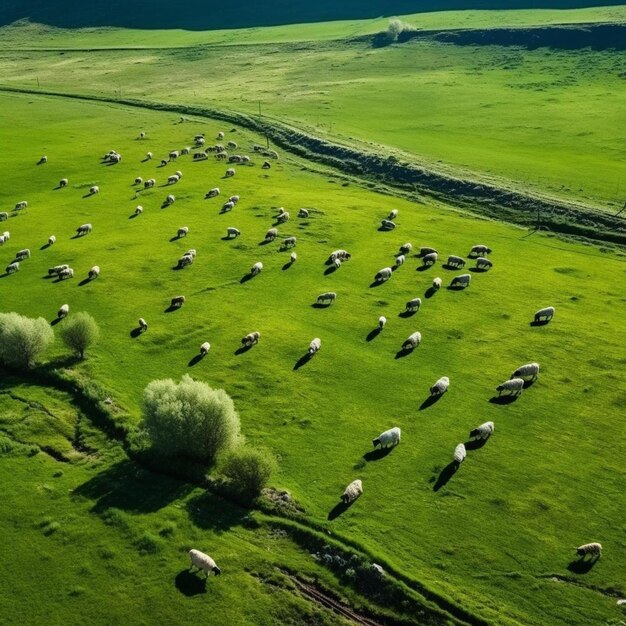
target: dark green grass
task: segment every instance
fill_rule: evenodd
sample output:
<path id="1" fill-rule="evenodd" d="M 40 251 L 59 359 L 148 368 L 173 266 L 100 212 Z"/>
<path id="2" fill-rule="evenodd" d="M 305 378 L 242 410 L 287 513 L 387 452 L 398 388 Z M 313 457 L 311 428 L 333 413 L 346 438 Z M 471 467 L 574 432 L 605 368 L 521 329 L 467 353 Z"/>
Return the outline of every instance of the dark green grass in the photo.
<path id="1" fill-rule="evenodd" d="M 354 541 L 473 612 L 501 623 L 585 624 L 618 617 L 611 589 L 623 590 L 623 455 L 624 357 L 620 338 L 625 300 L 621 289 L 626 271 L 623 255 L 467 216 L 441 206 L 419 204 L 370 192 L 323 172 L 303 171 L 304 162 L 284 157 L 264 173 L 257 158 L 228 182 L 220 179 L 227 166 L 212 161 L 192 164 L 188 156 L 160 170 L 157 161 L 140 163 L 147 149 L 159 156 L 188 144 L 195 133 L 232 129 L 206 119 L 179 124 L 173 115 L 51 98 L 1 96 L 0 122 L 10 151 L 0 154 L 2 208 L 27 198 L 30 209 L 4 223 L 13 237 L 0 251 L 4 264 L 23 246 L 34 252 L 18 274 L 0 279 L 1 309 L 52 319 L 61 303 L 91 313 L 102 328 L 102 340 L 79 370 L 111 390 L 112 399 L 138 419 L 141 391 L 152 378 L 189 374 L 228 391 L 235 399 L 248 440 L 272 448 L 282 466 L 274 484 L 290 489 L 306 509 L 311 521 Z M 493 248 L 494 270 L 476 275 L 466 292 L 441 291 L 428 300 L 424 295 L 435 275 L 443 277 L 445 286 L 456 273 L 438 266 L 420 273 L 412 256 L 385 286 L 369 288 L 375 272 L 393 261 L 393 254 L 404 241 L 437 247 L 441 254 L 467 254 L 472 244 L 486 243 Z M 467 461 L 444 487 L 433 489 L 456 444 L 467 439 L 468 430 L 491 418 L 497 431 L 484 448 L 469 453 Z M 495 388 L 520 364 L 535 359 L 543 365 L 539 381 L 508 407 L 489 403 Z M 293 216 L 280 232 L 298 237 L 298 262 L 283 271 L 288 255 L 275 244 L 258 246 L 280 205 Z M 170 208 L 159 208 L 168 190 L 160 187 L 135 199 L 132 183 L 136 175 L 162 180 L 175 169 L 183 170 L 183 181 L 170 190 L 179 198 Z M 577 576 L 567 571 L 575 545 L 592 540 L 602 541 L 606 554 L 589 573 Z M 364 461 L 374 436 L 395 424 L 403 429 L 403 444 L 382 460 Z M 364 480 L 364 496 L 335 520 L 326 521 L 345 486 L 356 477 Z M 431 384 L 443 374 L 451 377 L 451 390 L 437 403 L 420 411 Z M 327 253 L 344 246 L 354 257 L 334 274 L 324 275 Z M 68 261 L 76 271 L 76 278 L 59 284 L 44 278 L 49 266 Z M 528 326 L 535 310 L 550 303 L 558 309 L 553 323 L 542 328 Z M 412 355 L 395 359 L 402 341 L 414 330 L 421 330 L 424 342 Z M 199 252 L 195 265 L 182 271 L 171 270 L 180 253 L 192 246 Z M 322 339 L 322 351 L 298 370 L 293 369 L 314 336 Z M 254 329 L 262 332 L 261 344 L 237 356 L 241 336 Z M 339 294 L 336 304 L 322 311 L 311 306 L 317 294 L 330 289 Z M 378 233 L 377 226 L 393 207 L 400 210 L 397 231 Z M 407 299 L 423 296 L 422 310 L 409 320 L 399 316 Z M 240 130 L 231 134 L 244 154 L 260 139 Z M 111 168 L 99 164 L 99 157 L 110 149 L 120 150 L 125 159 Z M 219 215 L 220 203 L 233 192 L 242 197 L 233 213 Z M 264 262 L 263 274 L 243 284 L 239 281 L 257 259 Z M 372 341 L 366 339 L 382 313 L 388 317 L 388 327 Z M 93 222 L 93 234 L 77 240 L 71 238 L 78 224 Z M 187 295 L 183 309 L 166 314 L 171 296 Z M 99 280 L 79 284 L 94 263 L 103 269 Z M 230 242 L 221 240 L 230 224 L 241 229 L 242 237 Z M 141 316 L 151 325 L 146 335 L 130 337 Z M 211 353 L 199 363 L 194 358 L 204 340 L 212 342 Z M 204 192 L 217 184 L 223 191 L 219 200 L 203 200 Z M 145 545 L 167 542 L 151 525 Z M 191 227 L 187 239 L 168 241 L 182 224 Z M 315 208 L 306 222 L 295 217 L 300 206 Z M 146 603 L 155 595 L 146 584 L 137 595 Z M 100 195 L 82 198 L 91 184 L 100 184 Z M 39 251 L 51 233 L 58 237 L 55 246 Z M 163 567 L 173 567 L 174 552 L 164 552 Z M 144 206 L 143 216 L 128 219 L 138 202 Z M 244 559 L 236 545 L 224 559 Z M 63 176 L 70 178 L 68 189 L 53 189 Z M 45 166 L 34 166 L 42 152 L 50 159 Z M 553 575 L 572 578 L 573 582 L 553 582 Z M 148 131 L 148 140 L 135 140 L 140 130 Z M 64 355 L 59 344 L 47 357 Z"/>

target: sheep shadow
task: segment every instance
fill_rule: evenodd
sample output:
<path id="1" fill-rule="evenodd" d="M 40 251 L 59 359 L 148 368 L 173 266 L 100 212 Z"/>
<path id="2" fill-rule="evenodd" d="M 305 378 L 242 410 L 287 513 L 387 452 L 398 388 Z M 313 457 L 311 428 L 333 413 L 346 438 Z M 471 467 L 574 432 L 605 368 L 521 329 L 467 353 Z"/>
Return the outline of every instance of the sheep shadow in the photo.
<path id="1" fill-rule="evenodd" d="M 379 286 L 383 284 L 388 281 L 382 281 L 374 280 L 369 286 L 369 288 L 374 288 Z"/>
<path id="2" fill-rule="evenodd" d="M 128 216 L 128 219 L 136 219 L 134 218 L 138 217 L 139 213 L 133 213 Z"/>
<path id="3" fill-rule="evenodd" d="M 485 446 L 489 438 L 486 439 L 478 438 L 476 439 L 471 439 L 464 443 L 464 445 L 467 451 L 478 450 Z"/>
<path id="4" fill-rule="evenodd" d="M 87 193 L 82 196 L 82 198 L 88 198 L 94 195 L 96 195 L 90 192 Z"/>
<path id="5" fill-rule="evenodd" d="M 377 448 L 368 452 L 364 454 L 362 458 L 367 462 L 371 462 L 383 459 L 390 454 L 394 447 L 389 447 L 387 448 Z"/>
<path id="6" fill-rule="evenodd" d="M 4 278 L 10 275 L 8 272 L 6 272 L 2 274 L 1 273 L 0 278 Z"/>
<path id="7" fill-rule="evenodd" d="M 293 261 L 289 261 L 283 265 L 282 268 L 283 271 L 288 270 L 293 265 Z"/>
<path id="8" fill-rule="evenodd" d="M 199 363 L 199 362 L 203 360 L 204 356 L 203 354 L 196 354 L 188 363 L 188 367 L 192 367 Z"/>
<path id="9" fill-rule="evenodd" d="M 486 273 L 488 270 L 488 268 L 470 267 L 469 270 L 470 271 L 474 273 Z"/>
<path id="10" fill-rule="evenodd" d="M 377 327 L 370 331 L 366 337 L 366 342 L 370 342 L 376 338 L 382 331 L 381 327 Z"/>
<path id="11" fill-rule="evenodd" d="M 225 236 L 220 239 L 223 241 L 229 241 L 233 239 L 235 239 L 235 237 L 232 237 L 228 235 Z"/>
<path id="12" fill-rule="evenodd" d="M 416 271 L 421 272 L 423 272 L 431 268 L 433 266 L 431 265 L 421 265 L 416 268 Z"/>
<path id="13" fill-rule="evenodd" d="M 139 337 L 142 333 L 142 329 L 141 327 L 137 327 L 133 329 L 129 333 L 131 338 L 135 338 Z"/>
<path id="14" fill-rule="evenodd" d="M 424 410 L 437 403 L 444 394 L 431 394 L 422 402 L 419 408 L 420 411 Z"/>
<path id="15" fill-rule="evenodd" d="M 249 281 L 255 276 L 253 273 L 249 272 L 240 279 L 240 284 L 243 284 Z"/>
<path id="16" fill-rule="evenodd" d="M 331 304 L 330 302 L 326 303 L 322 302 L 316 302 L 312 304 L 312 308 L 321 309 L 325 309 L 330 308 Z"/>
<path id="17" fill-rule="evenodd" d="M 60 323 L 61 322 L 63 318 L 57 317 L 50 322 L 50 325 L 53 327 Z"/>
<path id="18" fill-rule="evenodd" d="M 166 313 L 170 313 L 179 310 L 181 307 L 182 306 L 171 304 L 163 311 Z"/>
<path id="19" fill-rule="evenodd" d="M 532 327 L 539 327 L 547 325 L 550 321 L 551 320 L 532 320 L 529 325 Z"/>
<path id="20" fill-rule="evenodd" d="M 498 396 L 494 396 L 488 400 L 490 403 L 498 405 L 507 405 L 511 404 L 517 400 L 520 394 L 507 394 L 509 395 Z"/>
<path id="21" fill-rule="evenodd" d="M 405 318 L 409 318 L 414 316 L 417 312 L 417 311 L 410 310 L 406 310 L 401 312 L 398 314 L 398 317 Z"/>
<path id="22" fill-rule="evenodd" d="M 528 380 L 524 380 L 524 382 L 523 389 L 527 389 L 531 387 L 536 383 L 537 379 L 535 378 Z"/>
<path id="23" fill-rule="evenodd" d="M 311 360 L 313 355 L 308 352 L 298 359 L 293 368 L 293 370 L 297 370 L 304 366 L 305 365 Z"/>
<path id="24" fill-rule="evenodd" d="M 164 201 L 161 205 L 161 207 L 159 208 L 163 209 L 168 208 L 170 205 L 170 203 L 166 201 Z"/>
<path id="25" fill-rule="evenodd" d="M 145 158 L 140 162 L 143 163 L 150 161 L 152 159 L 145 157 L 147 158 Z"/>
<path id="26" fill-rule="evenodd" d="M 69 239 L 73 239 L 72 240 L 81 238 L 83 235 L 77 233 L 74 235 Z"/>
<path id="27" fill-rule="evenodd" d="M 181 593 L 187 597 L 192 597 L 207 593 L 207 579 L 193 573 L 189 569 L 185 569 L 177 574 L 174 582 L 176 587 Z"/>
<path id="28" fill-rule="evenodd" d="M 397 360 L 405 357 L 412 353 L 414 349 L 412 348 L 403 348 L 397 352 L 394 358 Z"/>
<path id="29" fill-rule="evenodd" d="M 432 286 L 426 290 L 425 295 L 424 293 L 425 298 L 429 299 L 431 298 L 437 293 L 438 289 Z"/>
<path id="30" fill-rule="evenodd" d="M 394 230 L 393 228 L 387 228 L 383 226 L 379 226 L 378 231 L 379 232 L 390 232 Z"/>
<path id="31" fill-rule="evenodd" d="M 174 266 L 173 265 L 171 269 L 175 271 L 179 271 L 185 268 L 184 267 L 184 266 L 178 264 Z"/>
<path id="32" fill-rule="evenodd" d="M 336 504 L 333 508 L 328 514 L 327 518 L 330 522 L 335 519 L 341 515 L 351 507 L 353 503 L 346 503 L 342 501 Z"/>
<path id="33" fill-rule="evenodd" d="M 464 266 L 452 265 L 448 263 L 444 263 L 446 264 L 442 264 L 442 268 L 446 270 L 456 271 L 460 270 L 464 268 Z"/>
<path id="34" fill-rule="evenodd" d="M 459 466 L 459 465 L 456 461 L 452 461 L 441 471 L 433 487 L 433 491 L 437 492 L 448 483 L 457 471 Z"/>
<path id="35" fill-rule="evenodd" d="M 173 242 L 178 240 L 182 238 L 181 237 L 177 235 L 175 235 L 169 239 L 169 242 Z"/>
<path id="36" fill-rule="evenodd" d="M 448 291 L 452 291 L 457 292 L 462 291 L 467 287 L 463 285 L 448 285 L 447 288 Z"/>
<path id="37" fill-rule="evenodd" d="M 78 283 L 78 286 L 83 286 L 91 282 L 92 279 L 88 277 L 86 277 Z"/>
<path id="38" fill-rule="evenodd" d="M 332 265 L 325 269 L 324 274 L 326 276 L 333 274 L 338 268 L 334 265 Z"/>
<path id="39" fill-rule="evenodd" d="M 242 355 L 248 352 L 252 347 L 252 345 L 243 345 L 237 349 L 234 353 L 237 356 Z"/>
<path id="40" fill-rule="evenodd" d="M 46 243 L 40 247 L 40 250 L 45 250 L 51 246 L 51 244 L 50 243 Z"/>
<path id="41" fill-rule="evenodd" d="M 577 558 L 570 562 L 567 566 L 567 570 L 575 574 L 579 575 L 583 575 L 589 572 L 594 566 L 597 563 L 598 559 L 597 557 L 591 559 Z"/>
<path id="42" fill-rule="evenodd" d="M 267 245 L 273 241 L 273 240 L 268 239 L 264 239 L 258 243 L 259 246 L 263 246 Z"/>

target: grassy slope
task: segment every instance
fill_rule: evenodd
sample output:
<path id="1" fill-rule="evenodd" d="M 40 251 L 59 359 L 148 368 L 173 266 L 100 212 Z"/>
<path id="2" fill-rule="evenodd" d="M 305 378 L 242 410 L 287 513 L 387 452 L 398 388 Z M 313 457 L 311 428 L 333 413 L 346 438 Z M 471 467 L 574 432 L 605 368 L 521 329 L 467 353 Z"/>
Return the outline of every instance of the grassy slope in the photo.
<path id="1" fill-rule="evenodd" d="M 323 523 L 346 483 L 359 476 L 365 481 L 365 496 L 328 528 L 355 539 L 400 568 L 490 619 L 505 615 L 521 623 L 584 624 L 616 617 L 614 600 L 587 587 L 624 589 L 620 572 L 626 550 L 622 534 L 624 430 L 617 417 L 625 396 L 620 330 L 626 301 L 619 289 L 626 271 L 623 257 L 541 236 L 528 237 L 519 229 L 372 193 L 300 169 L 301 162 L 282 159 L 267 175 L 258 167 L 239 167 L 235 179 L 222 181 L 223 163 L 190 163 L 187 157 L 163 169 L 139 161 L 148 148 L 158 156 L 185 144 L 197 131 L 213 136 L 220 126 L 207 120 L 179 125 L 167 114 L 49 98 L 1 96 L 0 126 L 12 151 L 0 153 L 0 167 L 7 182 L 0 192 L 2 208 L 26 197 L 29 211 L 7 222 L 13 238 L 0 251 L 6 263 L 23 246 L 35 252 L 17 275 L 0 279 L 3 307 L 51 319 L 64 301 L 75 311 L 86 309 L 96 317 L 106 338 L 83 367 L 136 415 L 143 385 L 155 377 L 191 375 L 227 390 L 236 399 L 245 432 L 253 442 L 270 446 L 280 458 L 281 471 L 275 482 L 291 489 L 317 522 Z M 494 248 L 494 271 L 475 276 L 471 288 L 461 294 L 442 289 L 411 320 L 397 317 L 407 299 L 424 293 L 434 275 L 454 276 L 439 266 L 420 274 L 412 257 L 384 287 L 368 288 L 374 272 L 391 262 L 399 243 L 436 246 L 443 254 L 465 254 L 472 244 L 485 241 Z M 474 453 L 445 487 L 434 493 L 432 484 L 470 428 L 488 419 L 496 421 L 496 436 L 484 449 Z M 520 363 L 537 359 L 542 363 L 542 379 L 510 407 L 488 403 L 494 387 Z M 605 545 L 606 557 L 576 585 L 556 583 L 544 574 L 566 575 L 572 546 L 595 538 Z M 286 206 L 293 216 L 280 235 L 298 235 L 298 262 L 288 270 L 280 270 L 288 257 L 274 246 L 258 246 L 278 206 Z M 167 191 L 160 187 L 135 200 L 131 184 L 135 176 L 163 178 L 177 167 L 185 173 L 172 208 L 158 208 Z M 403 445 L 384 460 L 364 462 L 372 436 L 394 424 L 403 427 Z M 243 198 L 233 213 L 218 215 L 220 201 L 203 201 L 204 191 L 217 184 L 225 196 L 236 192 Z M 433 381 L 443 374 L 451 377 L 452 390 L 435 406 L 419 411 Z M 324 257 L 336 247 L 347 247 L 355 257 L 334 275 L 324 276 Z M 77 271 L 75 280 L 57 284 L 42 278 L 49 266 L 68 261 Z M 542 329 L 527 326 L 532 311 L 550 302 L 558 308 L 554 323 Z M 393 359 L 403 339 L 415 329 L 422 330 L 424 343 L 411 357 Z M 292 369 L 314 335 L 323 338 L 321 353 L 299 370 Z M 241 335 L 257 328 L 263 335 L 260 345 L 244 355 L 235 356 Z M 325 311 L 310 307 L 316 295 L 330 288 L 340 293 L 336 305 Z M 400 210 L 396 233 L 377 233 L 377 222 L 393 208 Z M 170 269 L 182 251 L 197 248 L 197 264 L 179 273 Z M 100 166 L 97 157 L 113 147 L 125 155 L 121 165 Z M 177 313 L 163 313 L 171 295 L 186 294 L 189 302 Z M 384 333 L 370 343 L 365 340 L 381 313 L 390 319 Z M 238 281 L 256 260 L 264 261 L 264 273 L 243 285 Z M 136 340 L 128 335 L 141 315 L 149 321 L 150 331 Z M 78 285 L 92 264 L 100 264 L 103 275 L 92 284 Z M 76 226 L 90 220 L 95 231 L 84 239 L 70 240 Z M 213 345 L 208 359 L 189 367 L 203 340 Z M 243 236 L 232 243 L 220 240 L 229 224 L 240 228 Z M 306 222 L 294 218 L 300 205 L 317 209 Z M 187 240 L 168 241 L 182 224 L 191 227 Z M 244 148 L 258 139 L 240 131 L 232 135 Z M 102 188 L 98 197 L 81 197 L 94 182 Z M 139 201 L 146 211 L 137 220 L 128 218 Z M 45 251 L 38 250 L 52 233 L 58 244 Z M 52 190 L 64 175 L 71 179 L 68 189 Z M 42 152 L 50 157 L 47 166 L 33 165 Z M 149 132 L 149 140 L 134 140 L 141 128 Z"/>

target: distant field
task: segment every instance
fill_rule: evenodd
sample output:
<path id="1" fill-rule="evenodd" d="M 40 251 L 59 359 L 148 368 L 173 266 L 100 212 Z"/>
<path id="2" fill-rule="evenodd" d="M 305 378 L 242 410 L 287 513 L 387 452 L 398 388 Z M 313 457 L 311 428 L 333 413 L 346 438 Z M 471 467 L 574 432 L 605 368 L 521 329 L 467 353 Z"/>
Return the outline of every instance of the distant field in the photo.
<path id="1" fill-rule="evenodd" d="M 102 342 L 77 369 L 82 378 L 99 381 L 136 424 L 142 390 L 151 379 L 188 374 L 231 393 L 240 412 L 243 431 L 252 443 L 271 447 L 281 463 L 273 484 L 290 490 L 307 511 L 307 519 L 332 535 L 356 542 L 402 572 L 489 623 L 587 626 L 624 618 L 614 600 L 624 596 L 623 460 L 626 450 L 620 416 L 626 397 L 622 331 L 625 308 L 626 257 L 620 251 L 574 243 L 456 212 L 453 207 L 416 203 L 372 191 L 285 154 L 266 172 L 257 159 L 224 181 L 225 165 L 212 159 L 194 164 L 188 156 L 160 169 L 158 160 L 202 131 L 210 138 L 223 129 L 244 154 L 263 138 L 204 118 L 178 124 L 179 115 L 48 97 L 2 94 L 0 98 L 0 125 L 7 150 L 0 151 L 0 211 L 26 198 L 30 208 L 2 224 L 12 237 L 0 250 L 2 269 L 22 247 L 33 252 L 17 274 L 0 278 L 0 308 L 52 320 L 61 304 L 92 313 L 102 329 Z M 278 566 L 316 570 L 313 561 L 287 541 L 249 534 L 239 525 L 211 528 L 225 513 L 209 503 L 200 520 L 185 512 L 190 495 L 176 495 L 160 509 L 137 510 L 119 494 L 108 495 L 120 470 L 113 452 L 103 465 L 70 465 L 56 486 L 48 459 L 0 459 L 0 470 L 10 484 L 0 528 L 16 547 L 0 565 L 14 592 L 0 596 L 0 612 L 14 616 L 35 594 L 37 615 L 44 615 L 50 597 L 56 601 L 52 623 L 68 623 L 78 612 L 92 616 L 96 590 L 103 615 L 110 603 L 117 623 L 148 623 L 152 614 L 187 616 L 190 621 L 222 609 L 227 623 L 300 623 L 304 603 L 288 604 L 282 589 L 269 598 L 248 569 L 258 570 L 266 557 Z M 174 590 L 173 579 L 184 567 L 184 548 L 194 541 L 215 549 L 230 575 L 209 583 L 209 594 L 189 599 Z M 492 246 L 493 271 L 472 273 L 472 286 L 461 293 L 445 289 L 427 298 L 433 277 L 441 276 L 446 286 L 457 273 L 440 266 L 448 254 L 465 255 L 476 242 Z M 385 286 L 370 287 L 373 277 L 405 242 L 436 247 L 442 256 L 435 267 L 421 273 L 412 255 Z M 490 402 L 496 388 L 520 363 L 540 361 L 540 379 L 509 406 Z M 454 446 L 486 419 L 496 422 L 495 436 L 443 484 Z M 572 572 L 573 545 L 600 540 L 606 551 L 599 563 L 584 575 Z M 384 459 L 368 457 L 373 436 L 395 424 L 403 428 L 403 443 Z M 166 520 L 175 522 L 174 539 L 158 539 L 156 555 L 144 557 L 126 549 L 146 531 L 155 535 Z M 327 519 L 345 485 L 358 476 L 364 481 L 365 495 L 340 517 Z M 47 71 L 77 87 L 87 67 L 67 54 Z M 125 539 L 102 522 L 98 501 L 127 511 L 112 522 L 132 525 Z M 260 245 L 280 206 L 292 213 L 276 244 Z M 443 374 L 451 377 L 451 391 L 431 407 L 426 402 L 429 386 Z M 47 278 L 47 267 L 66 262 L 76 269 L 75 279 L 57 283 Z M 347 248 L 354 257 L 333 274 L 323 263 L 335 248 Z M 412 354 L 398 359 L 399 346 L 412 331 L 421 330 L 424 343 Z M 529 327 L 535 309 L 555 304 L 555 321 L 544 327 Z M 245 354 L 235 354 L 242 335 L 253 330 L 262 331 L 261 343 Z M 297 263 L 287 268 L 288 252 L 279 250 L 280 239 L 297 235 Z M 181 272 L 172 269 L 182 251 L 197 248 L 197 263 Z M 319 292 L 337 291 L 337 303 L 324 311 L 311 306 Z M 322 350 L 307 364 L 300 362 L 311 338 L 322 338 Z M 378 232 L 378 224 L 393 209 L 399 210 L 395 232 Z M 112 148 L 124 154 L 122 163 L 107 168 L 98 158 Z M 105 85 L 104 63 L 116 58 L 109 52 L 92 69 L 96 84 Z M 423 297 L 422 309 L 412 317 L 401 316 L 406 300 Z M 157 188 L 136 194 L 134 177 L 157 178 Z M 242 197 L 234 211 L 220 215 L 223 198 L 235 193 Z M 241 279 L 258 259 L 265 264 L 261 275 L 244 283 Z M 172 295 L 188 296 L 181 311 L 165 312 Z M 131 334 L 140 316 L 148 319 L 150 330 L 135 339 Z M 213 344 L 209 356 L 199 363 L 194 358 L 205 339 Z M 93 222 L 91 235 L 72 240 L 77 225 Z M 94 263 L 103 269 L 97 281 L 80 284 Z M 115 554 L 112 566 L 102 565 L 98 552 L 110 548 Z M 67 491 L 89 481 L 83 498 L 68 498 Z M 162 185 L 176 168 L 184 174 L 173 188 Z M 242 237 L 225 242 L 226 226 L 238 226 Z M 381 335 L 371 334 L 381 314 L 390 320 Z M 206 190 L 219 185 L 221 198 L 204 200 Z M 28 567 L 32 546 L 44 568 Z M 296 219 L 299 206 L 310 208 L 310 219 Z M 173 206 L 160 208 L 167 193 L 177 195 Z M 307 623 L 331 624 L 330 617 L 309 617 Z M 187 66 L 208 79 L 203 62 Z M 182 241 L 173 237 L 184 224 L 191 230 Z M 55 246 L 41 250 L 51 233 L 58 237 Z M 385 58 L 399 60 L 405 48 L 396 48 Z M 101 186 L 98 196 L 84 197 L 92 184 Z M 62 176 L 70 179 L 67 189 L 54 189 Z M 72 547 L 87 544 L 86 556 L 77 556 Z M 43 532 L 56 520 L 64 532 Z M 46 358 L 64 356 L 59 343 Z M 145 207 L 142 216 L 130 218 L 138 203 Z M 141 162 L 148 149 L 156 159 Z M 48 164 L 34 165 L 45 152 Z"/>

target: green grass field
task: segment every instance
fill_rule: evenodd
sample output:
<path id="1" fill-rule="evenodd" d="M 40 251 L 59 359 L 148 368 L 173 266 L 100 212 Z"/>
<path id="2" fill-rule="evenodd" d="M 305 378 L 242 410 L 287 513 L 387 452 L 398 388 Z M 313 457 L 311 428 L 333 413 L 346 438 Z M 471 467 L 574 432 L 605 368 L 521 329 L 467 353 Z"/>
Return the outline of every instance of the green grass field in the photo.
<path id="1" fill-rule="evenodd" d="M 81 378 L 97 380 L 135 424 L 140 418 L 139 403 L 144 386 L 153 378 L 191 376 L 225 390 L 235 399 L 248 440 L 271 448 L 281 463 L 273 484 L 289 490 L 306 511 L 306 519 L 344 541 L 350 541 L 478 617 L 494 624 L 605 624 L 623 617 L 614 600 L 624 594 L 624 428 L 620 418 L 626 399 L 622 331 L 626 261 L 622 251 L 571 242 L 457 212 L 454 207 L 417 203 L 377 192 L 285 154 L 265 172 L 256 156 L 231 179 L 221 179 L 227 166 L 212 159 L 194 164 L 187 155 L 161 169 L 158 160 L 202 132 L 211 138 L 221 129 L 247 153 L 261 138 L 205 118 L 178 123 L 179 115 L 51 97 L 0 95 L 0 126 L 7 149 L 0 153 L 2 211 L 27 198 L 30 207 L 2 224 L 12 237 L 0 250 L 5 265 L 19 249 L 29 247 L 33 253 L 17 274 L 0 278 L 0 309 L 53 320 L 61 304 L 92 313 L 102 330 L 102 340 L 84 363 L 74 366 Z M 265 588 L 250 572 L 273 565 L 330 576 L 285 538 L 274 540 L 235 524 L 220 527 L 223 510 L 209 500 L 204 521 L 188 514 L 186 486 L 139 472 L 139 486 L 125 475 L 128 492 L 106 496 L 124 468 L 122 453 L 97 434 L 100 459 L 60 464 L 45 456 L 0 458 L 7 493 L 0 524 L 12 548 L 0 566 L 14 583 L 13 592 L 0 592 L 0 613 L 24 617 L 23 603 L 36 595 L 32 624 L 44 613 L 56 624 L 87 614 L 94 623 L 153 623 L 156 614 L 173 623 L 225 610 L 223 623 L 334 623 L 327 612 L 311 615 L 311 606 L 285 590 Z M 447 284 L 456 273 L 440 266 L 418 273 L 419 260 L 411 256 L 386 285 L 369 287 L 374 275 L 406 241 L 464 257 L 474 243 L 491 245 L 494 269 L 474 274 L 470 289 L 425 295 L 435 275 Z M 20 400 L 5 400 L 0 429 L 21 442 L 67 439 L 76 420 L 56 393 L 42 400 L 40 391 L 21 390 L 25 398 L 45 405 L 58 420 L 52 429 L 44 418 L 19 430 Z M 208 594 L 191 599 L 178 592 L 173 580 L 186 564 L 185 548 L 199 543 L 218 555 L 228 575 L 209 583 Z M 536 360 L 543 366 L 539 381 L 508 406 L 489 402 L 495 388 L 520 364 Z M 487 420 L 496 422 L 496 434 L 482 449 L 471 451 L 458 472 L 442 485 L 455 444 L 466 440 L 470 429 Z M 289 253 L 279 251 L 279 244 L 259 245 L 282 205 L 292 214 L 279 236 L 297 235 L 297 263 L 285 269 Z M 584 575 L 570 571 L 574 545 L 601 540 L 606 554 Z M 373 436 L 395 424 L 403 429 L 403 443 L 384 459 L 367 458 Z M 365 495 L 340 517 L 327 519 L 345 485 L 356 477 L 363 479 Z M 171 495 L 160 507 L 128 503 L 129 493 L 161 489 Z M 443 374 L 451 377 L 451 390 L 436 404 L 425 407 L 429 386 Z M 347 248 L 354 257 L 335 273 L 326 274 L 325 257 L 336 248 Z M 46 278 L 48 267 L 67 262 L 77 271 L 74 279 L 58 283 Z M 549 304 L 556 306 L 555 320 L 545 327 L 530 327 L 533 311 Z M 396 359 L 401 344 L 413 330 L 421 330 L 424 342 L 413 354 Z M 254 329 L 262 332 L 261 343 L 245 354 L 236 354 L 242 336 Z M 197 248 L 196 264 L 179 272 L 172 269 L 182 251 Z M 398 228 L 389 234 L 376 229 L 391 209 L 399 209 Z M 337 291 L 337 303 L 325 310 L 311 307 L 318 293 Z M 322 338 L 322 351 L 296 370 L 311 339 Z M 400 317 L 406 300 L 422 296 L 422 311 L 409 318 Z M 156 189 L 135 194 L 134 177 L 157 178 Z M 122 163 L 107 168 L 99 157 L 112 148 L 124 154 Z M 156 554 L 141 556 L 144 533 L 158 537 Z M 232 193 L 242 197 L 233 213 L 220 214 L 221 203 Z M 180 311 L 166 313 L 171 296 L 185 294 L 188 301 Z M 241 283 L 252 264 L 262 260 L 262 275 Z M 101 278 L 81 285 L 91 265 L 101 265 Z M 381 314 L 390 321 L 379 337 L 369 336 Z M 207 339 L 213 345 L 208 357 L 197 363 L 198 346 Z M 73 240 L 77 225 L 93 222 L 92 234 Z M 131 336 L 140 316 L 151 325 L 146 335 Z M 172 188 L 161 185 L 176 168 L 185 174 Z M 175 523 L 174 539 L 162 539 L 159 529 L 168 522 Z M 240 228 L 241 238 L 224 242 L 227 225 Z M 221 198 L 204 200 L 206 190 L 219 185 Z M 45 359 L 67 355 L 59 341 Z M 191 229 L 186 239 L 171 240 L 183 224 Z M 168 192 L 177 195 L 173 206 L 160 208 Z M 312 210 L 308 220 L 295 218 L 300 206 Z M 98 196 L 84 197 L 94 183 L 101 187 Z M 54 189 L 62 177 L 70 178 L 68 188 Z M 136 204 L 144 206 L 143 215 L 131 219 Z M 113 564 L 97 553 L 112 550 Z M 58 243 L 41 250 L 52 233 Z M 148 149 L 156 159 L 141 162 Z M 34 165 L 43 153 L 49 163 Z"/>

